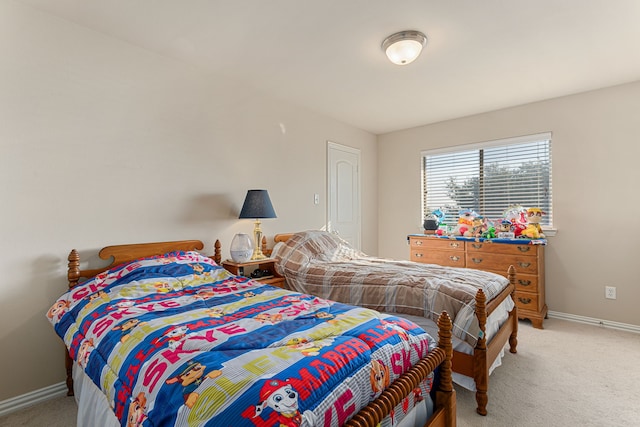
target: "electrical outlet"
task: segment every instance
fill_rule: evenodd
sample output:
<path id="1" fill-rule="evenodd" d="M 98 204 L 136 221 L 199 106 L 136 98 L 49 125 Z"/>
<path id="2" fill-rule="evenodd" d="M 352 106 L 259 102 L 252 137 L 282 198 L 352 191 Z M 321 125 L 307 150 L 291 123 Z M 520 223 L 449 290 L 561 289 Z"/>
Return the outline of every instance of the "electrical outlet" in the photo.
<path id="1" fill-rule="evenodd" d="M 605 286 L 605 298 L 610 299 L 616 299 L 616 287 L 609 286 Z"/>

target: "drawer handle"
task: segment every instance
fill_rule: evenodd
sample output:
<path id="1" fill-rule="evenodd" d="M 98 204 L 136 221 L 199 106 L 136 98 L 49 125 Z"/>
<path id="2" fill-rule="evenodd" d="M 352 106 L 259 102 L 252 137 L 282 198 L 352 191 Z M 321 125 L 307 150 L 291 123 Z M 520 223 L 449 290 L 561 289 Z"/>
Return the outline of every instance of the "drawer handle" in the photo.
<path id="1" fill-rule="evenodd" d="M 421 246 L 422 244 L 423 246 L 423 241 L 419 240 L 417 240 L 416 242 L 415 240 L 415 245 Z"/>
<path id="2" fill-rule="evenodd" d="M 450 245 L 450 247 L 454 248 L 458 248 L 459 247 L 459 243 L 455 242 L 451 242 Z"/>
<path id="3" fill-rule="evenodd" d="M 518 282 L 521 286 L 529 286 L 531 285 L 531 281 L 529 280 L 525 280 L 519 279 Z"/>
<path id="4" fill-rule="evenodd" d="M 530 264 L 532 263 L 520 262 L 519 262 L 518 265 L 523 268 L 527 268 L 532 265 Z"/>
<path id="5" fill-rule="evenodd" d="M 421 253 L 416 253 L 415 256 L 417 258 L 423 257 L 423 254 Z"/>
<path id="6" fill-rule="evenodd" d="M 472 243 L 472 247 L 476 249 L 478 249 L 482 248 L 483 245 L 482 244 Z"/>
<path id="7" fill-rule="evenodd" d="M 450 256 L 450 258 L 451 260 L 456 262 L 460 260 L 460 257 L 456 256 Z"/>
<path id="8" fill-rule="evenodd" d="M 478 258 L 472 258 L 472 261 L 477 264 L 480 264 L 483 260 L 484 259 Z"/>
<path id="9" fill-rule="evenodd" d="M 530 299 L 532 298 L 526 298 L 518 297 L 518 301 L 524 304 L 530 304 L 532 300 Z"/>
<path id="10" fill-rule="evenodd" d="M 519 251 L 524 253 L 529 251 L 531 248 L 528 246 L 517 246 L 517 247 Z"/>

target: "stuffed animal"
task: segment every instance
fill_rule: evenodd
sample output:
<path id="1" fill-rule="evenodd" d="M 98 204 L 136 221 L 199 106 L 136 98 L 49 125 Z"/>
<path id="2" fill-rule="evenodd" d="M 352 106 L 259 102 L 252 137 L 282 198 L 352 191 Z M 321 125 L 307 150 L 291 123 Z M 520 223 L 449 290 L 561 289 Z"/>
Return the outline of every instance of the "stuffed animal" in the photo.
<path id="1" fill-rule="evenodd" d="M 512 225 L 511 221 L 507 219 L 504 219 L 495 225 L 498 225 L 498 231 L 506 233 L 511 232 Z"/>
<path id="2" fill-rule="evenodd" d="M 515 237 L 519 237 L 521 235 L 522 231 L 526 229 L 527 225 L 527 211 L 522 206 L 517 205 L 511 206 L 504 212 L 503 217 L 511 222 L 512 227 L 511 230 L 514 234 Z"/>
<path id="3" fill-rule="evenodd" d="M 432 213 L 432 215 L 436 216 L 438 220 L 439 225 L 440 224 L 444 221 L 445 217 L 445 213 L 440 209 L 437 209 L 430 213 Z"/>
<path id="4" fill-rule="evenodd" d="M 485 229 L 487 230 L 483 231 L 481 237 L 488 239 L 491 239 L 496 238 L 496 230 L 494 226 L 490 225 Z"/>
<path id="5" fill-rule="evenodd" d="M 464 236 L 466 232 L 471 230 L 473 226 L 473 220 L 478 214 L 472 210 L 467 209 L 459 210 L 459 215 L 460 217 L 457 224 L 452 233 L 453 235 L 458 236 Z"/>
<path id="6" fill-rule="evenodd" d="M 484 222 L 484 218 L 482 216 L 478 216 L 473 219 L 471 229 L 467 230 L 464 234 L 465 237 L 481 237 L 482 233 L 487 229 Z"/>
<path id="7" fill-rule="evenodd" d="M 441 209 L 437 209 L 433 211 L 432 210 L 431 214 L 436 217 L 438 222 L 438 226 L 435 232 L 436 234 L 440 235 L 447 234 L 447 226 L 444 222 L 445 218 L 445 214 Z"/>
<path id="8" fill-rule="evenodd" d="M 527 237 L 533 239 L 544 238 L 545 236 L 539 223 L 540 223 L 542 217 L 545 213 L 539 208 L 528 208 L 527 211 L 527 215 L 528 223 L 526 228 L 521 233 L 521 237 Z"/>
<path id="9" fill-rule="evenodd" d="M 496 223 L 497 229 L 498 227 L 497 237 L 502 238 L 514 238 L 515 236 L 514 232 L 512 230 L 512 224 L 510 220 L 506 219 L 502 219 L 501 221 L 497 221 Z"/>

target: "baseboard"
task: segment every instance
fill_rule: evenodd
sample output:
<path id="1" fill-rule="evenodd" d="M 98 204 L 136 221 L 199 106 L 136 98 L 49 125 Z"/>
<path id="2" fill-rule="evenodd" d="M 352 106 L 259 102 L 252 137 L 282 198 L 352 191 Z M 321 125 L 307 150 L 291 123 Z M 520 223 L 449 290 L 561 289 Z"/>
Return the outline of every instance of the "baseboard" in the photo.
<path id="1" fill-rule="evenodd" d="M 548 317 L 572 321 L 582 323 L 594 325 L 602 326 L 625 331 L 640 333 L 640 326 L 631 324 L 622 323 L 600 319 L 594 318 L 559 312 L 552 311 L 548 311 Z"/>
<path id="2" fill-rule="evenodd" d="M 43 388 L 18 396 L 0 402 L 0 417 L 38 403 L 58 397 L 66 395 L 67 391 L 66 382 L 61 382 L 56 384 Z"/>

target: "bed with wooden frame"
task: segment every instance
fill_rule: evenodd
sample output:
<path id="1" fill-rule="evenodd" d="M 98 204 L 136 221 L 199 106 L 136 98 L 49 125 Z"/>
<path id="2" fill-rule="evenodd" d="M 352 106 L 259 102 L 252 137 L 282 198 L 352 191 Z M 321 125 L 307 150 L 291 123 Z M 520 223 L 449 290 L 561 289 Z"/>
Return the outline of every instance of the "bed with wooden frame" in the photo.
<path id="1" fill-rule="evenodd" d="M 417 385 L 438 368 L 439 378 L 434 395 L 434 412 L 424 427 L 449 426 L 456 426 L 456 406 L 455 391 L 452 386 L 451 369 L 452 348 L 451 339 L 451 321 L 445 312 L 438 318 L 438 345 L 425 357 L 398 378 L 375 399 L 344 424 L 345 426 L 360 427 L 374 427 L 408 396 L 415 392 Z M 70 290 L 83 283 L 80 278 L 89 279 L 114 267 L 131 261 L 175 251 L 194 251 L 203 250 L 204 244 L 198 240 L 179 241 L 108 246 L 99 251 L 99 257 L 105 260 L 112 259 L 111 263 L 107 266 L 95 269 L 80 269 L 80 255 L 74 248 L 68 256 L 68 281 Z M 73 367 L 74 363 L 67 348 L 65 359 L 67 378 L 68 396 L 74 395 Z M 209 257 L 221 266 L 220 242 L 215 241 L 215 255 Z"/>
<path id="2" fill-rule="evenodd" d="M 479 289 L 475 298 L 475 313 L 481 333 L 473 350 L 473 354 L 465 353 L 454 349 L 452 363 L 453 372 L 472 378 L 476 389 L 475 394 L 477 405 L 477 414 L 486 415 L 487 411 L 490 369 L 496 360 L 501 355 L 506 344 L 509 343 L 509 351 L 516 354 L 518 323 L 517 309 L 514 305 L 512 310 L 508 312 L 508 316 L 488 342 L 486 331 L 487 319 L 509 296 L 514 299 L 515 283 L 515 268 L 511 265 L 507 274 L 509 285 L 500 293 L 490 301 L 487 300 L 483 291 Z M 274 236 L 274 243 L 285 242 L 296 233 L 282 233 Z M 267 246 L 267 240 L 263 236 L 262 243 L 264 253 L 271 254 Z"/>

